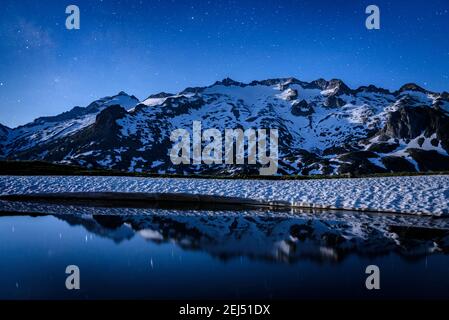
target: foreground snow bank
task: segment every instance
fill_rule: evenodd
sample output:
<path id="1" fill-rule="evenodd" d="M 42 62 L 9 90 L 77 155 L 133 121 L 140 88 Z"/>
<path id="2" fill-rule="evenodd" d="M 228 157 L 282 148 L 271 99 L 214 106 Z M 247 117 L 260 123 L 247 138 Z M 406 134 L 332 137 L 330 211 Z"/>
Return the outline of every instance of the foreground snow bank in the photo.
<path id="1" fill-rule="evenodd" d="M 429 214 L 437 216 L 449 215 L 449 175 L 444 175 L 434 176 L 394 177 L 376 178 L 307 180 L 297 181 L 243 180 L 228 180 L 173 178 L 102 177 L 48 177 L 34 176 L 28 177 L 0 176 L 0 195 L 13 194 L 53 192 L 113 192 L 186 193 L 238 197 L 250 199 L 281 202 L 288 202 L 291 206 L 321 208 L 357 210 L 369 210 L 387 212 L 422 214 Z"/>

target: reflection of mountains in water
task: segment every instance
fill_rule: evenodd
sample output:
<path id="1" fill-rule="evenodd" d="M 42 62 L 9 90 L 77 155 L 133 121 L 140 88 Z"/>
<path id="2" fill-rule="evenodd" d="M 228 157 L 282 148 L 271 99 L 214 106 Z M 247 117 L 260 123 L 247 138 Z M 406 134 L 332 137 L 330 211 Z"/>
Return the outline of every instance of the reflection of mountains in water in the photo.
<path id="1" fill-rule="evenodd" d="M 243 256 L 253 259 L 291 263 L 306 259 L 320 263 L 327 262 L 341 262 L 348 256 L 353 254 L 361 256 L 372 257 L 394 253 L 408 260 L 416 260 L 436 252 L 449 253 L 449 220 L 415 216 L 368 214 L 357 212 L 329 212 L 305 210 L 287 211 L 265 210 L 190 210 L 87 207 L 16 202 L 15 203 L 0 201 L 0 212 L 43 213 L 50 214 L 72 225 L 80 225 L 90 232 L 118 243 L 139 236 L 155 243 L 174 243 L 184 249 L 203 251 L 215 257 L 225 260 Z M 68 212 L 72 214 L 61 214 Z"/>

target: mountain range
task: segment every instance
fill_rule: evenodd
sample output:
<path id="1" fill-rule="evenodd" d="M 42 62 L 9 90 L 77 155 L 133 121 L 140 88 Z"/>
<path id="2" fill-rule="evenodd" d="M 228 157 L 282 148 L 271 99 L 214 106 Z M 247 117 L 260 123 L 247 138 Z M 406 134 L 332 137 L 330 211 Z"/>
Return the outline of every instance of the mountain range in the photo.
<path id="1" fill-rule="evenodd" d="M 39 118 L 30 123 L 12 129 L 0 124 L 0 159 L 13 160 L 41 160 L 56 163 L 80 165 L 89 168 L 105 168 L 131 172 L 151 172 L 165 174 L 218 174 L 223 175 L 258 174 L 258 167 L 254 165 L 218 165 L 173 165 L 168 155 L 173 144 L 170 140 L 170 134 L 173 130 L 182 128 L 192 132 L 192 121 L 201 121 L 203 128 L 215 128 L 221 131 L 237 128 L 247 129 L 252 128 L 279 129 L 279 175 L 304 175 L 367 174 L 371 173 L 445 171 L 449 169 L 449 92 L 431 92 L 415 84 L 407 84 L 394 92 L 371 85 L 352 89 L 339 79 L 306 82 L 293 78 L 282 78 L 242 83 L 228 78 L 205 87 L 192 87 L 176 94 L 161 92 L 141 101 L 137 98 L 124 92 L 97 100 L 85 107 L 76 107 L 59 115 Z"/>

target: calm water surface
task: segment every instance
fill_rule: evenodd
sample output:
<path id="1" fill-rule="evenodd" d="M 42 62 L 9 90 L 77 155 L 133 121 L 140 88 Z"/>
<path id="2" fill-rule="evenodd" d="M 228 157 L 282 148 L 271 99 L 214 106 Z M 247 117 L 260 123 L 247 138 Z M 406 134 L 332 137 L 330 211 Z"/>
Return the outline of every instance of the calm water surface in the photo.
<path id="1" fill-rule="evenodd" d="M 373 298 L 449 298 L 449 232 L 448 223 L 443 220 L 362 215 L 358 213 L 304 213 L 257 211 L 158 210 L 158 209 L 130 211 L 125 208 L 118 215 L 116 209 L 81 209 L 72 207 L 64 210 L 57 208 L 55 213 L 37 216 L 4 214 L 0 215 L 0 299 L 85 299 L 102 298 L 188 299 L 245 298 L 277 299 L 366 297 Z M 365 287 L 365 267 L 372 264 L 379 266 L 381 271 L 381 291 L 368 291 Z M 66 265 L 78 265 L 81 272 L 81 290 L 71 292 L 65 288 Z"/>

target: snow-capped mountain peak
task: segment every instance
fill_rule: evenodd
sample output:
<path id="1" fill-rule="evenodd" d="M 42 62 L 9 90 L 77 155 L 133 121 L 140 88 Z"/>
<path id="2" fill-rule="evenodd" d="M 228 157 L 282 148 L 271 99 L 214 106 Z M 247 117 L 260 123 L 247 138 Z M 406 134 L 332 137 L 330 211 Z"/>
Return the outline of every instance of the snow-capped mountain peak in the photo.
<path id="1" fill-rule="evenodd" d="M 77 106 L 68 111 L 55 116 L 41 117 L 28 124 L 11 129 L 7 139 L 3 142 L 4 146 L 4 152 L 10 154 L 14 154 L 28 150 L 38 145 L 46 143 L 69 136 L 91 125 L 95 122 L 97 114 L 106 108 L 113 105 L 120 105 L 126 108 L 133 108 L 140 100 L 121 91 L 119 94 L 102 98 L 95 101 L 84 107 Z"/>
<path id="2" fill-rule="evenodd" d="M 262 128 L 279 130 L 280 174 L 314 174 L 363 173 L 397 171 L 449 170 L 449 123 L 448 118 L 449 104 L 448 95 L 430 92 L 414 84 L 408 84 L 394 92 L 371 85 L 351 89 L 342 80 L 336 79 L 307 82 L 292 78 L 281 78 L 255 81 L 244 83 L 227 78 L 208 86 L 188 88 L 177 94 L 161 93 L 151 95 L 141 102 L 122 92 L 115 96 L 97 100 L 85 108 L 77 108 L 50 120 L 44 118 L 44 124 L 30 123 L 25 133 L 21 127 L 11 130 L 5 149 L 8 158 L 36 159 L 129 171 L 147 171 L 165 173 L 209 173 L 234 174 L 238 172 L 257 172 L 257 168 L 246 165 L 234 166 L 224 165 L 174 166 L 167 155 L 171 147 L 170 134 L 173 130 L 181 128 L 192 131 L 192 121 L 201 121 L 204 129 L 213 128 L 223 131 L 228 128 Z"/>
<path id="3" fill-rule="evenodd" d="M 430 92 L 421 87 L 414 83 L 408 83 L 404 85 L 397 91 L 399 94 L 403 92 L 410 91 L 415 91 L 427 94 L 427 93 L 431 93 Z"/>

